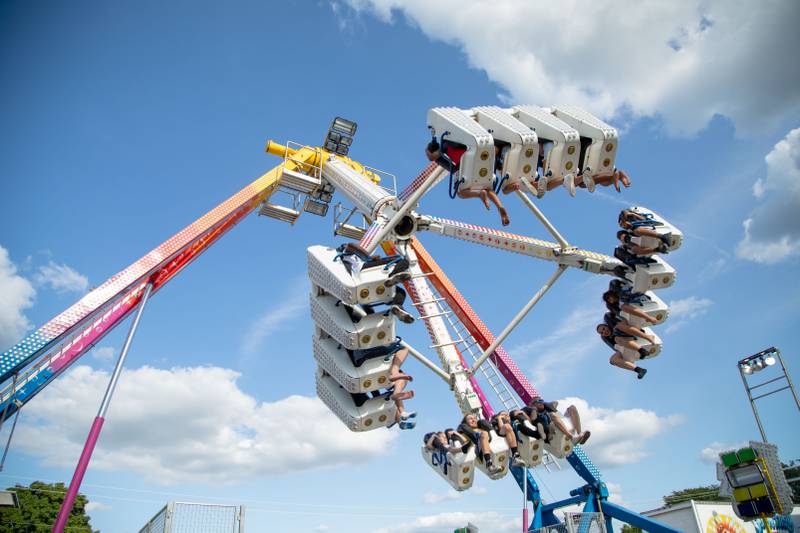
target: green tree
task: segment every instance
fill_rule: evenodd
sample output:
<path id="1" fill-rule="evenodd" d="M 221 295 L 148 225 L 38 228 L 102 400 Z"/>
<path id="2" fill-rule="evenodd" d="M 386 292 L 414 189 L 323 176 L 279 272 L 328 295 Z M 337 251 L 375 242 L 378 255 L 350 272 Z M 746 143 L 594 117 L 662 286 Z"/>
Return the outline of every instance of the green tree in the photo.
<path id="1" fill-rule="evenodd" d="M 624 524 L 621 531 L 623 533 L 643 533 L 642 529 L 632 526 L 628 524 Z"/>
<path id="2" fill-rule="evenodd" d="M 787 464 L 782 463 L 781 465 L 784 470 L 784 474 L 787 480 L 795 480 L 793 481 L 789 481 L 789 485 L 792 490 L 792 499 L 793 503 L 800 503 L 800 461 L 796 460 L 792 460 Z"/>
<path id="3" fill-rule="evenodd" d="M 18 485 L 6 489 L 17 493 L 20 505 L 19 509 L 0 508 L 0 533 L 50 533 L 67 490 L 63 483 L 51 484 L 35 481 L 28 487 Z M 83 494 L 78 494 L 66 528 L 69 533 L 100 533 L 91 527 L 90 518 L 85 514 L 85 509 L 88 499 Z"/>
<path id="4" fill-rule="evenodd" d="M 671 494 L 663 497 L 665 504 L 669 505 L 673 505 L 690 500 L 730 502 L 729 498 L 719 496 L 719 484 L 704 486 L 694 487 L 672 492 Z"/>

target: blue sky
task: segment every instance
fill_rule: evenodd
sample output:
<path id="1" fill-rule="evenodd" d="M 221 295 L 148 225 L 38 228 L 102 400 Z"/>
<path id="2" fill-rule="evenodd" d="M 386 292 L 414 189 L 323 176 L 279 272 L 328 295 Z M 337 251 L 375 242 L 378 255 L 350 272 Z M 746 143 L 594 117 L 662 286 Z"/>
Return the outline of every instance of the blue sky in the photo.
<path id="1" fill-rule="evenodd" d="M 690 3 L 667 10 L 658 6 L 542 6 L 536 34 L 518 30 L 533 15 L 523 3 L 423 5 L 376 2 L 243 2 L 35 3 L 0 2 L 0 345 L 6 347 L 279 162 L 262 151 L 267 139 L 319 144 L 333 115 L 359 122 L 353 158 L 393 173 L 403 185 L 424 166 L 425 111 L 434 106 L 577 103 L 602 115 L 622 131 L 618 164 L 632 176 L 634 186 L 620 194 L 607 190 L 570 198 L 561 190 L 548 194 L 539 205 L 574 245 L 609 253 L 614 246 L 616 214 L 623 204 L 649 205 L 685 231 L 686 244 L 666 259 L 678 270 L 678 282 L 660 295 L 673 305 L 673 318 L 658 330 L 666 345 L 643 382 L 607 365 L 608 351 L 592 331 L 602 314 L 603 279 L 569 271 L 504 345 L 542 393 L 551 398 L 574 398 L 596 436 L 586 446 L 619 499 L 638 511 L 658 506 L 664 493 L 715 480 L 709 450 L 758 436 L 734 363 L 739 358 L 773 345 L 781 348 L 791 373 L 798 377 L 798 253 L 800 249 L 800 131 L 800 72 L 786 50 L 797 49 L 797 36 L 781 28 L 798 15 L 796 3 L 779 1 L 773 9 L 750 6 L 747 25 L 731 3 Z M 509 531 L 519 514 L 520 494 L 512 481 L 479 479 L 475 490 L 457 497 L 421 461 L 418 449 L 422 432 L 453 425 L 459 416 L 450 392 L 413 362 L 419 431 L 350 435 L 315 402 L 305 275 L 305 247 L 334 241 L 331 222 L 305 214 L 294 227 L 254 216 L 247 219 L 151 300 L 83 489 L 94 503 L 92 523 L 106 533 L 134 532 L 170 498 L 246 504 L 248 531 L 434 531 L 471 517 L 488 531 Z M 0 484 L 69 479 L 125 331 L 118 331 L 26 408 Z M 493 331 L 499 331 L 547 277 L 553 266 L 429 235 L 420 237 Z M 759 402 L 768 435 L 786 460 L 799 457 L 798 414 L 785 392 Z M 499 223 L 476 202 L 449 200 L 442 185 L 424 198 L 419 211 L 489 226 Z M 562 472 L 537 473 L 546 498 L 556 500 L 581 483 L 566 466 Z M 507 198 L 514 233 L 546 236 L 521 204 Z M 404 327 L 403 336 L 422 348 L 429 345 L 420 326 Z"/>

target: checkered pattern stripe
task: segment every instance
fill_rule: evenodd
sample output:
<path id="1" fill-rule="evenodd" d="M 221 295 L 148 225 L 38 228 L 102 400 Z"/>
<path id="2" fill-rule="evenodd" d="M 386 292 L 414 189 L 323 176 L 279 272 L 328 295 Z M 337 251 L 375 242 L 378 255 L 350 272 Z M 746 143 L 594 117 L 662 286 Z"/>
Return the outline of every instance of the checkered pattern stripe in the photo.
<path id="1" fill-rule="evenodd" d="M 280 176 L 280 169 L 276 168 L 259 178 L 117 274 L 89 293 L 63 312 L 26 337 L 0 356 L 0 382 L 5 381 L 36 357 L 65 341 L 67 337 L 105 310 L 131 288 L 148 280 L 154 283 L 154 291 L 173 277 L 212 243 L 256 207 L 275 187 Z"/>
<path id="2" fill-rule="evenodd" d="M 398 196 L 399 201 L 403 203 L 423 184 L 438 167 L 437 163 L 430 163 Z"/>

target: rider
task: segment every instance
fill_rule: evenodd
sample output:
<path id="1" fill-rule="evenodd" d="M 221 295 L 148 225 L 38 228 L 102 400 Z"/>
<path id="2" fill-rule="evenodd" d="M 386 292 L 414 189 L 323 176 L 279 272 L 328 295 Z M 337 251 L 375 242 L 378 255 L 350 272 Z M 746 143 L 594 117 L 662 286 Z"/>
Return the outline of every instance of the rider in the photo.
<path id="1" fill-rule="evenodd" d="M 466 151 L 466 147 L 460 144 L 444 141 L 440 144 L 434 137 L 426 147 L 426 155 L 429 161 L 433 161 L 451 172 L 455 172 L 458 168 L 461 158 Z M 503 226 L 507 226 L 510 222 L 507 212 L 499 198 L 491 187 L 487 189 L 476 190 L 459 188 L 457 195 L 461 198 L 480 198 L 487 210 L 490 210 L 489 200 L 496 206 L 501 217 L 501 222 Z"/>

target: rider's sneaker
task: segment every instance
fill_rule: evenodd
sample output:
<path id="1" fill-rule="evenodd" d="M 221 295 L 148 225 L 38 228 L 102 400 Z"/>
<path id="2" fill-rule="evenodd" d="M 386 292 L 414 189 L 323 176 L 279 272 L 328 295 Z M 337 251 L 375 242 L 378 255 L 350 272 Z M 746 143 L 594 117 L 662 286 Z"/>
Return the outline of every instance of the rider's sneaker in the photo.
<path id="1" fill-rule="evenodd" d="M 410 272 L 406 271 L 401 272 L 397 273 L 390 276 L 389 277 L 384 284 L 387 288 L 403 282 L 410 280 L 412 276 Z"/>
<path id="2" fill-rule="evenodd" d="M 563 184 L 564 186 L 572 197 L 575 197 L 576 194 L 575 179 L 574 175 L 570 174 L 565 175 Z"/>
<path id="3" fill-rule="evenodd" d="M 415 318 L 401 307 L 397 305 L 392 305 L 391 310 L 392 314 L 396 316 L 402 323 L 410 324 L 414 322 Z"/>

